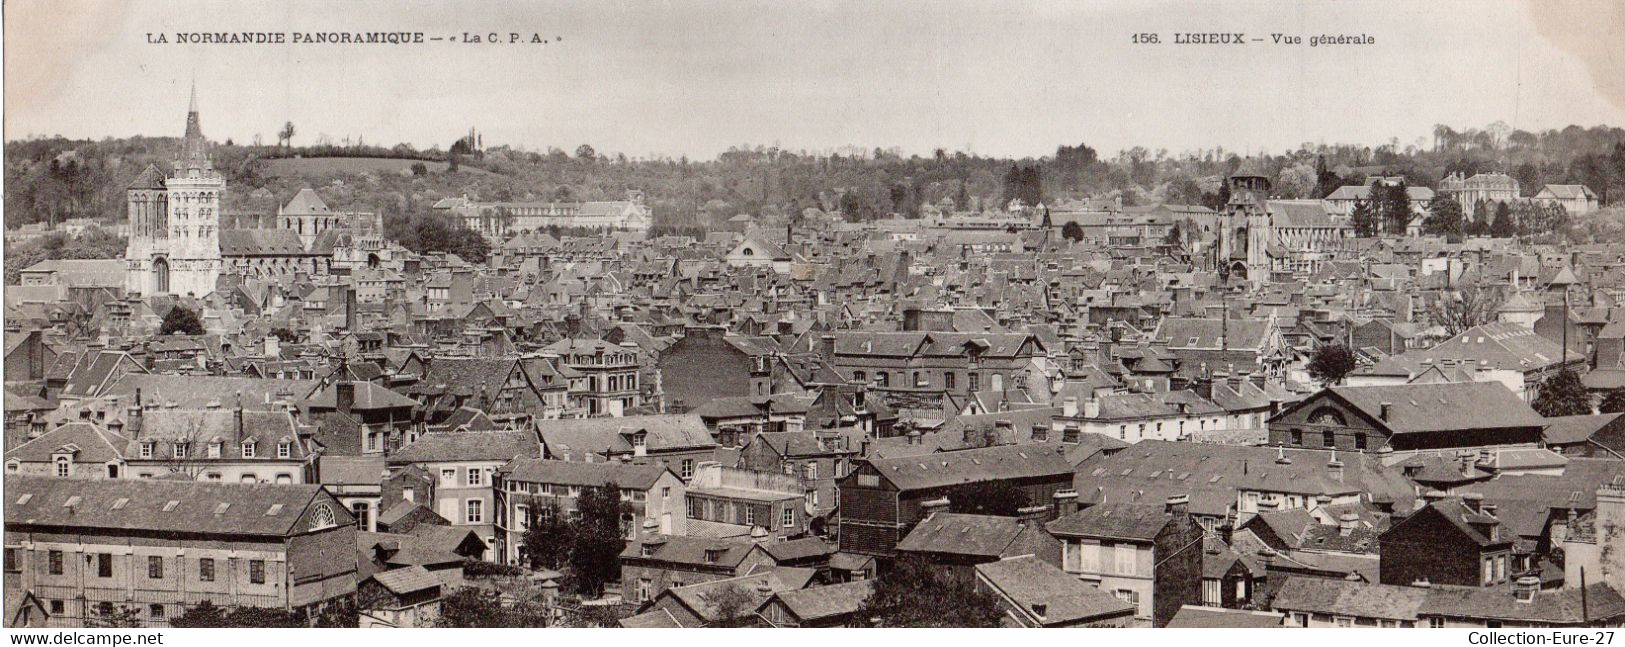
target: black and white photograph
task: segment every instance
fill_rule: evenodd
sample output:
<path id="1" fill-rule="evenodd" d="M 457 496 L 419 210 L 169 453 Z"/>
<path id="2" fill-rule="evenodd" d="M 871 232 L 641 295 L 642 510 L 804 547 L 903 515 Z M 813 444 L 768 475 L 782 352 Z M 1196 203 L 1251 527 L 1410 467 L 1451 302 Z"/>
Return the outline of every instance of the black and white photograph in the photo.
<path id="1" fill-rule="evenodd" d="M 424 628 L 648 629 L 559 638 L 639 642 L 691 628 L 1080 628 L 1135 641 L 1117 629 L 1237 629 L 1266 645 L 1273 628 L 1455 628 L 1458 632 L 1386 634 L 1418 644 L 1610 645 L 1625 620 L 1625 0 L 807 0 L 7 0 L 3 7 L 4 630 L 14 644 L 219 645 L 221 629 L 299 628 L 323 643 L 415 635 Z M 241 631 L 245 647 L 291 635 Z"/>

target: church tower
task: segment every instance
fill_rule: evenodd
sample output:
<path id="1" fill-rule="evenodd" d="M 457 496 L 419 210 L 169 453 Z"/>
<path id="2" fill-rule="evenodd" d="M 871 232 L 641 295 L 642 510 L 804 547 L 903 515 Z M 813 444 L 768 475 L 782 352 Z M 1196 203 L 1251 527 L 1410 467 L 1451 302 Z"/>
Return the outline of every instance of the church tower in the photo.
<path id="1" fill-rule="evenodd" d="M 1245 272 L 1248 285 L 1256 289 L 1268 281 L 1271 270 L 1269 247 L 1272 229 L 1267 205 L 1270 186 L 1268 177 L 1252 175 L 1234 175 L 1229 178 L 1230 197 L 1222 219 L 1225 223 L 1223 236 L 1229 239 L 1229 243 L 1220 246 L 1225 249 L 1224 260 L 1234 265 L 1237 260 L 1245 259 Z"/>
<path id="2" fill-rule="evenodd" d="M 203 296 L 213 292 L 223 265 L 219 243 L 222 198 L 225 188 L 225 178 L 213 168 L 208 143 L 202 134 L 195 85 L 192 89 L 182 146 L 167 175 L 151 165 L 126 189 L 130 235 L 126 253 L 128 290 L 145 295 L 169 294 Z"/>

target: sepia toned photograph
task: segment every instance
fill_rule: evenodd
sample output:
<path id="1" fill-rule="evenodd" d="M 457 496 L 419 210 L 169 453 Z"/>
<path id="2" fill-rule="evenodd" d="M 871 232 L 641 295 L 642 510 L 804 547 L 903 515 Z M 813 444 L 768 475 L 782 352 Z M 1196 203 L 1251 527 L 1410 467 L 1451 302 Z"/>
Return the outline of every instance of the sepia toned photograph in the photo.
<path id="1" fill-rule="evenodd" d="M 1422 644 L 1610 645 L 1625 620 L 1625 3 L 1618 0 L 1014 0 L 287 1 L 9 0 L 3 6 L 4 629 L 14 644 L 163 645 L 207 640 L 196 628 L 296 628 L 338 642 L 325 628 L 1011 628 L 1196 629 L 1338 628 L 1457 629 L 1458 633 L 1387 633 Z M 278 634 L 238 632 L 252 646 Z"/>

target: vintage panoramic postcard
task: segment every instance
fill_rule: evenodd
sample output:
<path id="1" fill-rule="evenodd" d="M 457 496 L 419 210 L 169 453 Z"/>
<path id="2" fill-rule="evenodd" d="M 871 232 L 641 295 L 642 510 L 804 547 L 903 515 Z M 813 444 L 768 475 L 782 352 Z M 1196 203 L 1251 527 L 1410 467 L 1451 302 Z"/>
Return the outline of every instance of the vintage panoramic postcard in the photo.
<path id="1" fill-rule="evenodd" d="M 1625 621 L 1625 0 L 1185 0 L 438 1 L 10 0 L 4 4 L 4 628 L 42 644 L 153 645 L 205 635 L 184 628 L 782 628 L 834 627 L 1453 628 L 1469 644 L 1608 645 Z"/>

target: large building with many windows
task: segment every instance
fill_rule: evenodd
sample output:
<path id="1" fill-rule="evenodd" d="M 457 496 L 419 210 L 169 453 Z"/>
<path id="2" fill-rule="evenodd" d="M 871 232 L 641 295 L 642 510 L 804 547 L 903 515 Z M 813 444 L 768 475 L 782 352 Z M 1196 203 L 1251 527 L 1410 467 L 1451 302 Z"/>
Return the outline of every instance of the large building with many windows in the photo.
<path id="1" fill-rule="evenodd" d="M 351 597 L 356 589 L 355 524 L 347 510 L 319 486 L 223 483 L 170 480 L 111 479 L 93 480 L 8 475 L 4 482 L 5 595 L 9 601 L 31 595 L 44 608 L 46 625 L 62 627 L 104 627 L 114 616 L 157 627 L 207 601 L 217 606 L 252 606 L 294 611 L 317 611 L 326 604 Z"/>

